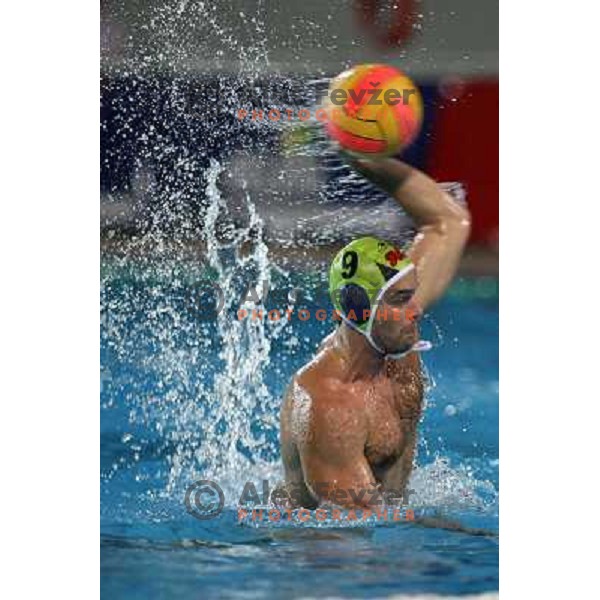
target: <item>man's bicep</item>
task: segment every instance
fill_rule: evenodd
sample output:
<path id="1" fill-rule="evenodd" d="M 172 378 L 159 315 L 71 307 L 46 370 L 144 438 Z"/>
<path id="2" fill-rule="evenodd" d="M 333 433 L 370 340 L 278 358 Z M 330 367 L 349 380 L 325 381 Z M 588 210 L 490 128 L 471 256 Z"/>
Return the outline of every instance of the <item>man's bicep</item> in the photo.
<path id="1" fill-rule="evenodd" d="M 342 506 L 361 506 L 370 496 L 368 491 L 373 489 L 376 484 L 372 471 L 364 455 L 364 441 L 358 433 L 346 431 L 344 435 L 328 432 L 318 432 L 313 436 L 312 443 L 301 449 L 301 459 L 305 479 L 312 493 L 321 500 L 329 501 Z"/>
<path id="2" fill-rule="evenodd" d="M 418 285 L 414 299 L 422 309 L 426 309 L 442 295 L 455 276 L 469 232 L 468 221 L 452 220 L 442 223 L 438 226 L 429 226 L 423 227 L 416 237 L 409 251 L 409 255 L 417 267 Z"/>

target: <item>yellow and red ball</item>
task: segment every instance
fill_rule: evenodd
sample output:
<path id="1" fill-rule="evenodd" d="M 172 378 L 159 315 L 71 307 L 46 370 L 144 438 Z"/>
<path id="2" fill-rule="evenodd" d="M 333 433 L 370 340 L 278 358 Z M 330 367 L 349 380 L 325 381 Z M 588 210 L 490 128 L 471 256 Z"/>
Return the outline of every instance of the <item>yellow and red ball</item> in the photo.
<path id="1" fill-rule="evenodd" d="M 345 150 L 356 155 L 366 157 L 384 157 L 396 154 L 409 145 L 417 136 L 421 128 L 423 117 L 423 102 L 420 92 L 411 79 L 399 70 L 391 66 L 379 64 L 363 64 L 343 72 L 331 81 L 325 103 L 327 114 L 326 128 L 329 135 Z"/>

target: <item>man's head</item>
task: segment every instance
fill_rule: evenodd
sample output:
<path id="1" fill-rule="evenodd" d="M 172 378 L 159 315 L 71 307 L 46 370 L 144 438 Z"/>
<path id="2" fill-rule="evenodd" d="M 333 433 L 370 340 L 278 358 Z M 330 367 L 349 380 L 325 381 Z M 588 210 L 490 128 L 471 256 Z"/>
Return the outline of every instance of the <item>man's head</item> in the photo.
<path id="1" fill-rule="evenodd" d="M 365 335 L 370 342 L 376 349 L 385 354 L 394 354 L 406 351 L 417 341 L 414 323 L 419 316 L 419 311 L 412 298 L 417 284 L 416 271 L 412 262 L 406 255 L 391 243 L 372 237 L 364 237 L 353 241 L 342 249 L 336 256 L 331 264 L 329 276 L 329 291 L 334 307 L 349 326 Z"/>

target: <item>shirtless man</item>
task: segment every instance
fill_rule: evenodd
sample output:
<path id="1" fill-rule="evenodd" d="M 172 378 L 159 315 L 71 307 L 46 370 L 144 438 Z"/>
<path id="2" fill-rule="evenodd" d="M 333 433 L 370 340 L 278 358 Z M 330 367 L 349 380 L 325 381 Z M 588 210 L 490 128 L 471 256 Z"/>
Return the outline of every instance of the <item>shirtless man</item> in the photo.
<path id="1" fill-rule="evenodd" d="M 331 264 L 329 281 L 332 300 L 342 319 L 336 331 L 324 339 L 315 357 L 294 375 L 286 393 L 281 412 L 281 449 L 288 495 L 293 505 L 314 508 L 325 502 L 349 508 L 370 506 L 373 494 L 365 494 L 365 490 L 394 490 L 403 496 L 412 469 L 424 388 L 419 352 L 431 346 L 420 340 L 417 323 L 423 312 L 444 293 L 455 273 L 470 230 L 470 220 L 468 210 L 456 202 L 425 174 L 395 159 L 349 161 L 355 169 L 387 191 L 413 219 L 419 231 L 405 254 L 389 243 L 375 238 L 362 238 L 349 244 L 338 253 Z"/>

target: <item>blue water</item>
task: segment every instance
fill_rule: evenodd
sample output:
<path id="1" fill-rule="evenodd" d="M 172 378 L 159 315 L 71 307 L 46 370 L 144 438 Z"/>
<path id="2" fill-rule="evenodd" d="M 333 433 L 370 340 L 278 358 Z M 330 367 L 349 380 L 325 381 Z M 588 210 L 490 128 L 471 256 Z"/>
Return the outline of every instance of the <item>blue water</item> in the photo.
<path id="1" fill-rule="evenodd" d="M 238 524 L 237 498 L 245 481 L 273 480 L 281 475 L 277 452 L 277 407 L 291 373 L 309 359 L 320 339 L 333 327 L 329 322 L 292 320 L 281 333 L 263 335 L 272 344 L 261 364 L 251 364 L 244 376 L 246 389 L 224 418 L 223 400 L 214 390 L 227 368 L 226 359 L 218 354 L 228 342 L 219 337 L 218 325 L 195 312 L 189 286 L 176 268 L 163 269 L 159 278 L 151 264 L 139 268 L 105 269 L 102 278 L 101 380 L 101 587 L 105 598 L 208 598 L 383 597 L 399 593 L 463 594 L 498 590 L 498 311 L 497 282 L 490 280 L 460 280 L 434 309 L 424 323 L 423 337 L 432 340 L 436 348 L 424 357 L 429 383 L 415 473 L 411 481 L 415 512 L 459 523 L 460 530 L 427 527 L 407 522 L 371 522 L 352 527 L 331 523 Z M 212 520 L 199 520 L 187 513 L 183 498 L 188 484 L 204 476 L 217 479 L 226 493 L 225 510 Z M 310 286 L 315 279 L 292 274 L 293 283 Z M 257 351 L 262 333 L 252 341 L 245 340 L 246 350 Z M 250 360 L 242 352 L 240 361 Z"/>

